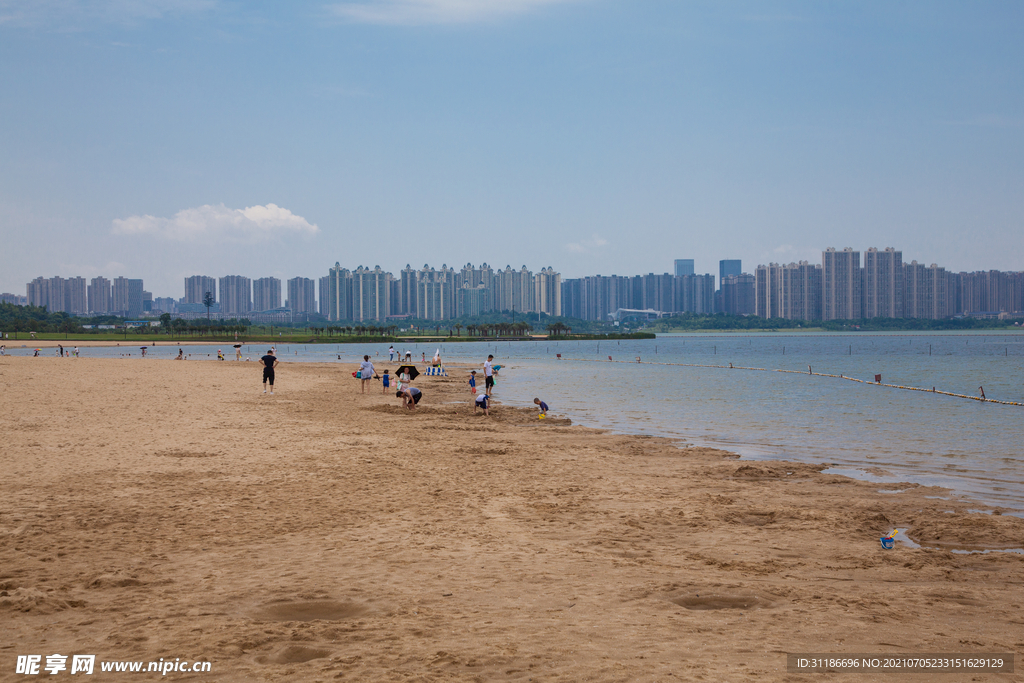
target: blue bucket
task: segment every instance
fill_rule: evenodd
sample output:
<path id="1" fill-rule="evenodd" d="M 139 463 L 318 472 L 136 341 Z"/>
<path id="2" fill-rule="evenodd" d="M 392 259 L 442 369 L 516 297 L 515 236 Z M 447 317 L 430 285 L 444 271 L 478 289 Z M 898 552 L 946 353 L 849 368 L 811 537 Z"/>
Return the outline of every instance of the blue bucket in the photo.
<path id="1" fill-rule="evenodd" d="M 895 539 L 891 537 L 881 537 L 880 540 L 881 544 L 884 549 L 893 549 L 895 544 Z"/>

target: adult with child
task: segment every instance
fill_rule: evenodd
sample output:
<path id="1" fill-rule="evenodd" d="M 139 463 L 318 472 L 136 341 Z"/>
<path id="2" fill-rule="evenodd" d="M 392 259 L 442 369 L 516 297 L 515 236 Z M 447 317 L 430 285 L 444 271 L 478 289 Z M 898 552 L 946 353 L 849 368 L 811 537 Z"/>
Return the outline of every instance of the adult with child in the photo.
<path id="1" fill-rule="evenodd" d="M 485 391 L 486 395 L 490 396 L 493 390 L 494 383 L 492 362 L 493 360 L 493 355 L 488 355 L 487 359 L 484 364 L 485 386 Z"/>
<path id="2" fill-rule="evenodd" d="M 375 368 L 370 360 L 368 355 L 364 355 L 359 374 L 361 381 L 361 393 L 366 393 L 366 388 L 367 382 L 375 378 L 376 376 Z"/>
<path id="3" fill-rule="evenodd" d="M 274 395 L 275 369 L 279 363 L 271 348 L 261 359 L 263 366 L 263 382 L 264 388 L 263 393 L 267 393 L 267 383 L 269 382 L 270 389 L 269 394 Z"/>

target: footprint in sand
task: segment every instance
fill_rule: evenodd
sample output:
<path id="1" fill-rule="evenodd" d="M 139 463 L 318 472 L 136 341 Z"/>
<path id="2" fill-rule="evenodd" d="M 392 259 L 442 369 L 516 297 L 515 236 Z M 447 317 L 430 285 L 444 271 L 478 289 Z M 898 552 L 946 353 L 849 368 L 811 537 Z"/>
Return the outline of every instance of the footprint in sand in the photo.
<path id="1" fill-rule="evenodd" d="M 254 617 L 261 620 L 274 621 L 313 621 L 317 620 L 332 621 L 339 621 L 352 618 L 364 614 L 368 608 L 362 604 L 325 600 L 289 602 L 278 602 L 265 605 L 254 612 Z"/>

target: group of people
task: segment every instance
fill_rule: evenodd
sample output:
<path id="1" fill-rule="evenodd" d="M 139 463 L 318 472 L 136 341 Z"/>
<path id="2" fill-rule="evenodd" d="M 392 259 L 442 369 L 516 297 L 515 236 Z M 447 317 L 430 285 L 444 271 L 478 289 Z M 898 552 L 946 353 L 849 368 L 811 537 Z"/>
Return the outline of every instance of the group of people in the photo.
<path id="1" fill-rule="evenodd" d="M 476 371 L 471 371 L 469 381 L 470 391 L 475 395 L 474 404 L 474 414 L 481 409 L 484 416 L 489 416 L 490 402 L 494 386 L 494 374 L 496 369 L 493 364 L 494 356 L 489 354 L 483 366 L 485 382 L 484 391 L 478 394 L 476 384 Z M 404 407 L 414 411 L 423 397 L 423 391 L 411 385 L 411 378 L 407 367 L 402 367 L 396 379 L 397 384 L 396 397 L 401 399 Z M 382 380 L 382 394 L 387 394 L 390 390 L 392 377 L 386 368 L 382 376 L 378 375 L 369 355 L 364 355 L 359 370 L 354 374 L 360 379 L 361 393 L 367 393 L 367 383 L 374 380 Z M 263 366 L 263 375 L 264 393 L 267 393 L 267 386 L 269 382 L 269 394 L 274 394 L 275 368 L 280 364 L 272 347 L 260 360 Z M 540 419 L 546 417 L 549 405 L 535 397 L 534 402 L 540 410 Z M 388 349 L 392 361 L 395 353 L 393 346 Z M 412 357 L 409 352 L 406 357 Z"/>

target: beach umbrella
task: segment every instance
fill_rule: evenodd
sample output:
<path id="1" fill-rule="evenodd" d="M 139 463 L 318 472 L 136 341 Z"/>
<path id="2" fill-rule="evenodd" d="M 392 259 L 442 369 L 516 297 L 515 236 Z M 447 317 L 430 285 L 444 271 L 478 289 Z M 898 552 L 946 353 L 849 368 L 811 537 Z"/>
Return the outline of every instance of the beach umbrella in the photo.
<path id="1" fill-rule="evenodd" d="M 236 344 L 232 347 L 237 349 L 242 347 L 242 344 Z"/>
<path id="2" fill-rule="evenodd" d="M 396 372 L 396 375 L 401 375 L 407 372 L 411 380 L 413 380 L 420 374 L 418 370 L 412 365 L 401 365 Z"/>

